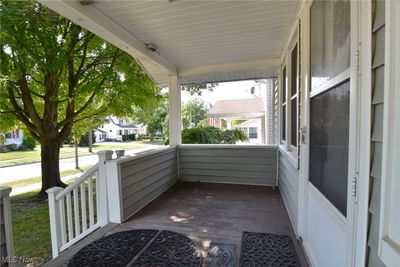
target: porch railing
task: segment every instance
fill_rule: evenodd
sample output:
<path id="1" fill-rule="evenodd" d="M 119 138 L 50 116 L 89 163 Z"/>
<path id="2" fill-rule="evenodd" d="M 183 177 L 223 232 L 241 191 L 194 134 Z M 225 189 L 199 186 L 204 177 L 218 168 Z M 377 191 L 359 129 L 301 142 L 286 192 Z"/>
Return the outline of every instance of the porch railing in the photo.
<path id="1" fill-rule="evenodd" d="M 54 187 L 47 190 L 48 195 L 50 223 L 51 233 L 53 258 L 58 256 L 58 254 L 68 248 L 100 227 L 108 223 L 107 218 L 108 216 L 106 178 L 100 175 L 100 171 L 103 166 L 106 159 L 105 154 L 108 151 L 104 151 L 102 156 L 99 154 L 100 161 L 72 183 L 64 189 L 60 187 Z"/>

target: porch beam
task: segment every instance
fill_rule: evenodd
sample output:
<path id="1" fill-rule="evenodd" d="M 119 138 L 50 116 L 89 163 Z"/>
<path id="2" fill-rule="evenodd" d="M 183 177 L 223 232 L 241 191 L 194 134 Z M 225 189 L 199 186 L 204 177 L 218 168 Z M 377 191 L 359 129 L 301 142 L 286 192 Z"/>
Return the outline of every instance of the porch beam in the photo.
<path id="1" fill-rule="evenodd" d="M 170 81 L 169 88 L 169 142 L 170 146 L 174 146 L 182 144 L 181 137 L 181 84 L 179 76 L 171 76 L 169 80 Z"/>
<path id="2" fill-rule="evenodd" d="M 94 5 L 83 5 L 76 1 L 54 0 L 39 0 L 37 1 L 61 15 L 69 19 L 75 23 L 83 27 L 109 42 L 131 55 L 136 59 L 142 62 L 148 62 L 153 65 L 158 69 L 164 72 L 168 75 L 177 75 L 177 67 L 156 52 L 151 52 L 146 48 L 146 44 L 98 10 Z"/>
<path id="3" fill-rule="evenodd" d="M 178 71 L 178 75 L 182 77 L 187 76 L 199 74 L 214 73 L 221 73 L 241 71 L 261 70 L 268 69 L 279 69 L 280 59 L 278 58 L 274 58 L 272 59 L 267 59 L 261 60 L 240 62 L 219 64 L 199 66 L 195 67 L 179 68 Z"/>

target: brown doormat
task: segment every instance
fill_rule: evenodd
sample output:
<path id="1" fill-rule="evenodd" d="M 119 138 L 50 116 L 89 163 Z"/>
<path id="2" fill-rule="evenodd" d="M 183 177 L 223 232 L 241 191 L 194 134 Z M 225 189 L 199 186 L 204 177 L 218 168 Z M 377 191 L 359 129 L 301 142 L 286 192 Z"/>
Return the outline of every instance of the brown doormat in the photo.
<path id="1" fill-rule="evenodd" d="M 232 244 L 216 243 L 212 242 L 210 245 L 208 252 L 207 261 L 206 259 L 205 267 L 235 267 L 236 265 L 236 246 Z"/>
<path id="2" fill-rule="evenodd" d="M 243 232 L 241 249 L 240 264 L 241 267 L 246 267 L 250 266 L 259 267 L 276 267 L 296 267 L 301 266 L 293 244 L 292 240 L 289 236 L 285 235 L 268 234 L 264 233 Z"/>

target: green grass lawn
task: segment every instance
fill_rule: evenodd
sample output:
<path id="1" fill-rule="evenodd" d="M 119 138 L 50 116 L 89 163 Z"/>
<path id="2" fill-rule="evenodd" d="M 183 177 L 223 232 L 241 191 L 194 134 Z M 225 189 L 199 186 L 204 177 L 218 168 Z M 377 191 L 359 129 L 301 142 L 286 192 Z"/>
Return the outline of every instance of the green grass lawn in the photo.
<path id="1" fill-rule="evenodd" d="M 40 162 L 40 147 L 33 151 L 17 151 L 4 153 L 0 153 L 0 167 L 3 167 L 29 163 Z M 94 154 L 98 151 L 103 150 L 116 150 L 120 149 L 124 150 L 131 149 L 137 149 L 145 147 L 151 144 L 150 143 L 138 141 L 133 142 L 125 143 L 104 144 L 98 145 L 93 145 L 93 153 L 88 152 L 88 147 L 78 147 L 79 156 Z M 70 158 L 75 156 L 75 151 L 73 147 L 63 146 L 60 151 L 60 159 L 66 158 Z"/>
<path id="2" fill-rule="evenodd" d="M 13 236 L 15 252 L 15 256 L 20 256 L 36 258 L 35 265 L 38 266 L 51 259 L 51 239 L 49 219 L 48 203 L 46 199 L 42 200 L 38 200 L 33 197 L 39 192 L 37 191 L 33 191 L 31 192 L 11 197 L 11 210 L 12 218 Z"/>

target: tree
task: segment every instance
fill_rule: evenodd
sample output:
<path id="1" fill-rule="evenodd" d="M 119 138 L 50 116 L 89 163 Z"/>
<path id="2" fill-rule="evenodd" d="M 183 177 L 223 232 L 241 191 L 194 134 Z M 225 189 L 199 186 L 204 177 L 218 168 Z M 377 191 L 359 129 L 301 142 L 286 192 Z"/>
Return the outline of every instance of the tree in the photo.
<path id="1" fill-rule="evenodd" d="M 183 129 L 195 127 L 203 120 L 207 118 L 207 114 L 208 110 L 203 100 L 199 99 L 195 99 L 185 104 L 182 108 L 182 123 Z"/>
<path id="2" fill-rule="evenodd" d="M 40 194 L 45 195 L 45 190 L 54 186 L 65 186 L 60 179 L 59 166 L 59 154 L 61 145 L 71 132 L 75 123 L 85 123 L 87 119 L 102 115 L 126 116 L 132 114 L 134 105 L 139 106 L 144 110 L 156 107 L 161 98 L 160 90 L 151 80 L 131 56 L 77 25 L 40 4 L 33 1 L 13 1 L 1 0 L 0 11 L 0 59 L 1 63 L 0 78 L 0 105 L 1 119 L 6 116 L 22 122 L 30 133 L 41 145 L 42 188 Z"/>
<path id="3" fill-rule="evenodd" d="M 191 95 L 195 95 L 196 94 L 200 96 L 202 95 L 202 91 L 207 90 L 211 92 L 215 89 L 216 86 L 218 86 L 218 83 L 194 83 L 192 84 L 188 84 L 182 85 L 182 90 L 189 92 Z"/>
<path id="4" fill-rule="evenodd" d="M 160 102 L 158 107 L 153 110 L 145 110 L 141 108 L 137 108 L 134 115 L 133 119 L 134 123 L 142 123 L 147 125 L 147 133 L 152 137 L 156 136 L 160 136 L 167 137 L 169 129 L 168 126 L 168 99 L 167 95 L 163 95 L 163 101 Z"/>

